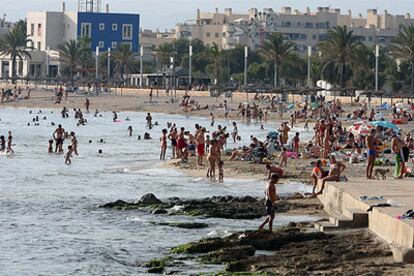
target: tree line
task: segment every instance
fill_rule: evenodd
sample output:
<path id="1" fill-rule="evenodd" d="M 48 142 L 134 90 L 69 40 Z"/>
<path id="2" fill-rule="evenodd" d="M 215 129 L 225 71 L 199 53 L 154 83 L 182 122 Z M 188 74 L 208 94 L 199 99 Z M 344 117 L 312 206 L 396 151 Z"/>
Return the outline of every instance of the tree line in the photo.
<path id="1" fill-rule="evenodd" d="M 352 87 L 371 90 L 375 88 L 375 48 L 368 47 L 362 43 L 360 38 L 345 26 L 338 26 L 328 30 L 326 39 L 320 42 L 311 57 L 311 66 L 310 75 L 313 85 L 319 79 L 325 80 L 339 87 Z M 171 57 L 174 57 L 174 65 L 188 68 L 189 60 L 189 44 L 193 47 L 192 66 L 192 75 L 195 81 L 208 78 L 219 84 L 242 85 L 244 78 L 244 47 L 240 45 L 228 50 L 223 50 L 216 44 L 206 46 L 199 40 L 178 39 L 170 43 L 164 43 L 150 52 L 154 57 L 153 62 L 145 62 L 143 68 L 144 73 L 167 72 L 171 65 Z M 257 50 L 249 50 L 247 71 L 248 83 L 255 84 L 265 84 L 277 86 L 306 86 L 308 73 L 307 58 L 298 54 L 297 46 L 293 41 L 289 40 L 281 33 L 276 32 L 269 35 Z M 389 47 L 380 49 L 379 64 L 379 89 L 388 81 L 394 91 L 403 90 L 409 88 L 414 94 L 414 25 L 400 27 L 399 33 L 393 40 Z M 76 40 L 71 40 L 58 47 L 59 61 L 63 66 L 61 73 L 73 82 L 77 77 L 95 79 L 95 58 L 91 50 L 89 38 L 80 38 Z M 99 73 L 101 78 L 111 79 L 124 77 L 131 73 L 140 73 L 139 54 L 131 50 L 128 44 L 120 44 L 118 48 L 113 50 L 109 58 L 106 52 L 101 53 L 99 57 Z M 18 21 L 9 32 L 0 36 L 0 54 L 9 57 L 13 81 L 17 79 L 16 64 L 20 61 L 31 58 L 32 42 L 27 33 L 25 21 Z M 108 75 L 108 59 L 110 63 L 110 75 Z"/>

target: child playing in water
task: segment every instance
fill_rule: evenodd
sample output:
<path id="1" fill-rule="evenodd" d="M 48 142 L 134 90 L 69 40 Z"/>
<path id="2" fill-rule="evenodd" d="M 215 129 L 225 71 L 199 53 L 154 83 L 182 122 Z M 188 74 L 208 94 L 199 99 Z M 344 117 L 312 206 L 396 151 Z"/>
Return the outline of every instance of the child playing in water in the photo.
<path id="1" fill-rule="evenodd" d="M 224 168 L 223 170 L 224 162 L 222 161 L 220 161 L 218 165 L 219 173 L 219 182 L 223 182 L 224 180 Z"/>
<path id="2" fill-rule="evenodd" d="M 287 164 L 287 149 L 283 147 L 281 154 L 279 155 L 280 165 L 281 167 L 285 166 L 286 168 Z"/>
<path id="3" fill-rule="evenodd" d="M 69 165 L 71 164 L 71 160 L 70 158 L 72 157 L 73 149 L 71 145 L 69 146 L 68 147 L 68 151 L 65 155 L 65 164 Z"/>
<path id="4" fill-rule="evenodd" d="M 53 153 L 53 146 L 54 142 L 53 139 L 51 139 L 47 142 L 49 142 L 48 149 L 48 153 Z"/>
<path id="5" fill-rule="evenodd" d="M 132 126 L 128 126 L 128 134 L 131 138 L 133 130 Z"/>

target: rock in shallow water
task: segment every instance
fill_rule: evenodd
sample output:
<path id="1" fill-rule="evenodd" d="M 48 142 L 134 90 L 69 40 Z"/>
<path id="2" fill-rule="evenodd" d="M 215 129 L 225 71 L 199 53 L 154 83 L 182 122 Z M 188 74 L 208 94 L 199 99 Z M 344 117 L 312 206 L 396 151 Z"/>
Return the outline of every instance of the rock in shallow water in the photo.
<path id="1" fill-rule="evenodd" d="M 139 201 L 139 203 L 146 205 L 153 205 L 160 204 L 163 202 L 157 198 L 154 194 L 150 193 L 143 195 Z"/>

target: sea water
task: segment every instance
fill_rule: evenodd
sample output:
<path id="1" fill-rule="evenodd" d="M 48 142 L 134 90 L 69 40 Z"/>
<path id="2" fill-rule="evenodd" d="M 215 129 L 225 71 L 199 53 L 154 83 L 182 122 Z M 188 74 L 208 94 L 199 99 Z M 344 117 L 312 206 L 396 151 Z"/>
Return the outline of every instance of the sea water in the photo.
<path id="1" fill-rule="evenodd" d="M 265 182 L 251 179 L 227 179 L 221 184 L 201 178 L 190 178 L 175 170 L 166 168 L 159 160 L 159 135 L 168 122 L 173 122 L 194 132 L 194 124 L 198 123 L 212 131 L 209 120 L 175 115 L 153 114 L 153 122 L 160 123 L 151 130 L 145 127 L 145 113 L 119 113 L 120 122 L 113 123 L 111 113 L 102 113 L 102 117 L 84 114 L 89 123 L 85 126 L 78 126 L 72 111 L 67 119 L 61 118 L 59 110 L 32 110 L 31 115 L 28 109 L 0 109 L 0 135 L 7 135 L 8 130 L 12 130 L 15 154 L 0 157 L 0 275 L 144 275 L 146 270 L 138 265 L 147 260 L 165 255 L 172 246 L 210 236 L 221 236 L 238 230 L 255 229 L 261 220 L 202 219 L 177 216 L 154 215 L 141 211 L 120 211 L 97 208 L 98 205 L 117 200 L 135 201 L 146 193 L 153 193 L 162 200 L 169 197 L 200 198 L 217 195 L 252 196 L 262 196 Z M 74 157 L 70 166 L 64 164 L 63 155 L 47 153 L 48 142 L 58 124 L 62 124 L 66 131 L 75 131 L 79 142 L 79 156 Z M 251 133 L 263 140 L 268 132 L 277 128 L 279 124 L 273 123 L 265 124 L 265 130 L 261 130 L 259 124 L 240 124 L 239 129 L 242 140 L 234 145 L 229 140 L 229 147 L 248 144 Z M 169 222 L 174 221 L 206 222 L 210 227 L 203 229 L 181 229 L 158 225 L 153 222 Z M 303 184 L 288 183 L 277 188 L 282 193 L 309 191 Z M 291 221 L 310 220 L 309 216 L 276 216 L 275 225 L 284 225 Z M 186 273 L 193 272 L 214 271 L 215 267 L 188 264 L 183 269 Z M 143 136 L 144 132 L 149 132 L 154 140 L 138 140 L 137 135 Z M 221 124 L 231 130 L 231 121 L 216 121 Z M 134 130 L 132 138 L 127 135 L 127 126 L 132 126 Z M 35 126 L 32 118 L 39 117 L 39 126 Z M 170 147 L 167 152 L 167 157 L 172 156 Z M 98 143 L 101 138 L 105 143 Z M 65 151 L 68 144 L 65 140 Z"/>

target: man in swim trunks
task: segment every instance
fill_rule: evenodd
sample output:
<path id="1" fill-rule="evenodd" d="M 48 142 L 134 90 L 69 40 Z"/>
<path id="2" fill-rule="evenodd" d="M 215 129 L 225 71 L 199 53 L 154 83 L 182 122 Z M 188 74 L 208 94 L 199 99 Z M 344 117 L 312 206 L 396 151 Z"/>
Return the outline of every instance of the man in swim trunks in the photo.
<path id="1" fill-rule="evenodd" d="M 395 154 L 396 163 L 394 173 L 394 177 L 400 179 L 402 179 L 406 169 L 405 163 L 408 162 L 409 156 L 409 149 L 406 144 L 400 137 L 395 134 L 394 134 L 392 139 L 391 142 L 391 146 L 392 150 Z"/>
<path id="2" fill-rule="evenodd" d="M 204 127 L 197 133 L 196 140 L 197 149 L 198 159 L 198 164 L 199 166 L 203 166 L 203 157 L 205 153 L 205 134 L 206 130 Z"/>
<path id="3" fill-rule="evenodd" d="M 267 185 L 265 191 L 265 202 L 267 218 L 265 220 L 259 227 L 258 231 L 263 231 L 264 226 L 269 223 L 269 228 L 270 232 L 272 232 L 273 222 L 275 215 L 275 203 L 277 199 L 276 188 L 275 184 L 278 182 L 279 178 L 278 176 L 274 174 Z"/>
<path id="4" fill-rule="evenodd" d="M 366 177 L 368 179 L 372 179 L 372 173 L 374 165 L 375 160 L 377 155 L 377 146 L 376 129 L 372 128 L 374 129 L 371 129 L 370 134 L 366 137 L 367 155 Z"/>
<path id="5" fill-rule="evenodd" d="M 177 156 L 178 154 L 180 159 L 183 153 L 183 148 L 184 150 L 187 146 L 187 144 L 185 140 L 185 128 L 181 126 L 180 131 L 178 134 L 177 145 L 178 150 L 177 152 Z"/>
<path id="6" fill-rule="evenodd" d="M 56 148 L 55 149 L 55 153 L 59 152 L 60 153 L 64 152 L 63 151 L 63 143 L 65 135 L 65 129 L 61 127 L 63 126 L 59 124 L 58 127 L 53 134 L 54 139 L 56 144 L 55 143 Z"/>

